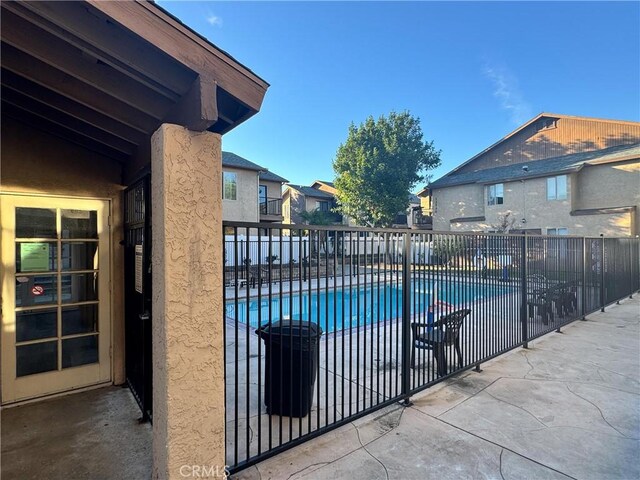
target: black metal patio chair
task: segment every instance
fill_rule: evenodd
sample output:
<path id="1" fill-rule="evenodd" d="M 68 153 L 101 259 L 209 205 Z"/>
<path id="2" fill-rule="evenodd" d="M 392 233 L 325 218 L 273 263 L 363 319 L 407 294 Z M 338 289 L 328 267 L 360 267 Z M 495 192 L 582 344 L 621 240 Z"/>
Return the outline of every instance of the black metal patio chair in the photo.
<path id="1" fill-rule="evenodd" d="M 527 303 L 528 317 L 530 320 L 535 318 L 536 313 L 541 317 L 543 324 L 547 325 L 555 320 L 553 304 L 557 296 L 554 292 L 554 287 L 549 288 L 535 289 L 527 294 Z"/>
<path id="2" fill-rule="evenodd" d="M 417 348 L 421 349 L 432 350 L 437 364 L 438 375 L 443 376 L 447 374 L 448 366 L 446 358 L 446 348 L 452 346 L 455 348 L 458 358 L 459 367 L 463 368 L 463 361 L 459 338 L 463 320 L 471 313 L 471 309 L 461 309 L 448 314 L 432 324 L 413 322 L 411 325 L 413 336 L 411 362 L 410 367 L 415 369 L 415 352 Z"/>

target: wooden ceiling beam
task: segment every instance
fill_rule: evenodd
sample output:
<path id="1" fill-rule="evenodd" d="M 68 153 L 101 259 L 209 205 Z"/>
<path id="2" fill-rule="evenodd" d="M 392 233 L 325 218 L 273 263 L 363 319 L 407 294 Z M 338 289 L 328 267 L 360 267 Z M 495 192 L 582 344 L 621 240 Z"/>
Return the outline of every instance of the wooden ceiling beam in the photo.
<path id="1" fill-rule="evenodd" d="M 44 118 L 53 123 L 57 124 L 86 137 L 91 138 L 104 145 L 112 149 L 120 152 L 128 156 L 132 155 L 136 149 L 136 145 L 116 137 L 101 129 L 87 123 L 77 118 L 43 104 L 17 91 L 5 87 L 2 91 L 2 101 L 26 111 L 40 118 Z"/>
<path id="2" fill-rule="evenodd" d="M 154 132 L 160 124 L 159 120 L 136 109 L 124 102 L 114 98 L 97 89 L 93 86 L 46 64 L 32 57 L 25 56 L 23 52 L 8 44 L 2 43 L 2 64 L 3 68 L 32 81 L 99 112 L 143 133 Z"/>
<path id="3" fill-rule="evenodd" d="M 244 104 L 254 113 L 260 109 L 268 84 L 258 76 L 168 14 L 154 4 L 146 1 L 111 2 L 88 0 L 89 4 L 97 11 L 136 34 L 157 48 L 203 77 L 214 77 L 219 87 L 228 92 L 238 101 Z"/>
<path id="4" fill-rule="evenodd" d="M 82 146 L 101 155 L 107 156 L 120 163 L 125 163 L 129 157 L 125 154 L 117 150 L 115 150 L 93 139 L 73 131 L 64 126 L 55 123 L 46 118 L 35 115 L 9 103 L 2 100 L 2 110 L 3 116 L 9 117 L 58 137 Z"/>
<path id="5" fill-rule="evenodd" d="M 146 140 L 147 135 L 95 110 L 57 93 L 5 69 L 2 69 L 0 77 L 2 86 L 18 91 L 24 95 L 52 108 L 65 113 L 103 130 L 118 138 L 137 145 Z"/>
<path id="6" fill-rule="evenodd" d="M 177 98 L 170 100 L 159 95 L 154 91 L 124 75 L 106 64 L 86 55 L 80 50 L 60 39 L 42 30 L 12 13 L 7 11 L 2 16 L 2 41 L 83 82 L 91 85 L 108 95 L 125 103 L 152 117 L 161 119 L 172 105 Z"/>
<path id="7" fill-rule="evenodd" d="M 216 92 L 217 88 L 215 81 L 198 76 L 194 82 L 191 88 L 180 100 L 164 119 L 164 123 L 174 123 L 195 131 L 205 131 L 218 120 L 218 112 Z"/>
<path id="8" fill-rule="evenodd" d="M 96 15 L 91 8 L 82 2 L 25 2 L 3 1 L 2 6 L 3 10 L 9 10 L 90 55 L 110 65 L 115 69 L 174 101 L 188 90 L 194 79 L 196 74 L 156 49 L 152 45 L 141 42 L 131 33 L 106 20 L 102 15 Z"/>

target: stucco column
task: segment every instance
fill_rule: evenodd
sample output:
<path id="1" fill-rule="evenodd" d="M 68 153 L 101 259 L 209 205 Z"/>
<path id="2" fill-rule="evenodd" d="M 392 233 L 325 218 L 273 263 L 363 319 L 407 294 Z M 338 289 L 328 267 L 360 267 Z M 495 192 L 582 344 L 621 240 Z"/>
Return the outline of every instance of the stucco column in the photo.
<path id="1" fill-rule="evenodd" d="M 207 132 L 194 132 L 176 125 L 164 124 L 152 135 L 152 210 L 153 348 L 153 448 L 154 478 L 186 478 L 193 471 L 192 466 L 224 469 L 224 378 L 222 304 L 222 257 L 223 253 L 221 175 L 221 140 L 219 135 Z"/>

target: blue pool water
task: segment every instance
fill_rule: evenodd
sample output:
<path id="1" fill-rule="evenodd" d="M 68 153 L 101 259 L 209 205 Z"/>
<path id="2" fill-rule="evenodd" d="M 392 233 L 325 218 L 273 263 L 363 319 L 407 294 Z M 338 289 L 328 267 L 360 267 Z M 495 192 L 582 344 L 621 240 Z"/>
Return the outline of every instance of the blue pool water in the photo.
<path id="1" fill-rule="evenodd" d="M 226 316 L 253 327 L 286 318 L 309 320 L 319 324 L 326 333 L 347 328 L 361 326 L 398 317 L 401 311 L 402 293 L 402 286 L 381 285 L 358 289 L 354 286 L 351 290 L 341 288 L 317 291 L 278 295 L 273 295 L 270 301 L 266 298 L 239 298 L 237 303 L 232 300 L 226 302 Z M 446 284 L 438 286 L 438 300 L 455 305 L 460 305 L 508 293 L 512 287 L 493 285 L 483 285 L 475 283 Z M 427 285 L 416 289 L 412 296 L 412 314 L 423 313 L 431 303 L 432 288 Z"/>

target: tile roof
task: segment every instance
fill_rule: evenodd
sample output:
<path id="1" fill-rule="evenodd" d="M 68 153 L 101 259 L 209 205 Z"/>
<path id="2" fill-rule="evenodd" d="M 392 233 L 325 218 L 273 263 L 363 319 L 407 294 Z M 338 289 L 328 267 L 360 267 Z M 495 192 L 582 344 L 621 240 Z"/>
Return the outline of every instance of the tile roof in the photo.
<path id="1" fill-rule="evenodd" d="M 223 151 L 222 154 L 222 165 L 224 166 L 260 172 L 259 176 L 261 180 L 272 181 L 286 183 L 288 180 L 270 171 L 265 167 L 259 165 L 231 152 Z"/>
<path id="2" fill-rule="evenodd" d="M 584 164 L 622 160 L 631 157 L 640 157 L 640 143 L 630 145 L 623 145 L 595 151 L 577 153 L 541 160 L 532 161 L 528 163 L 520 163 L 499 167 L 455 174 L 449 174 L 431 183 L 428 188 L 433 189 L 465 184 L 479 183 L 483 184 L 501 181 L 511 181 L 580 170 Z M 522 170 L 526 164 L 528 171 Z"/>

